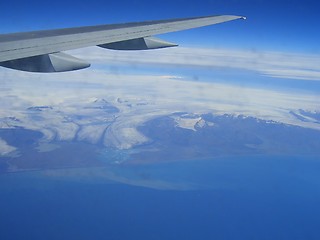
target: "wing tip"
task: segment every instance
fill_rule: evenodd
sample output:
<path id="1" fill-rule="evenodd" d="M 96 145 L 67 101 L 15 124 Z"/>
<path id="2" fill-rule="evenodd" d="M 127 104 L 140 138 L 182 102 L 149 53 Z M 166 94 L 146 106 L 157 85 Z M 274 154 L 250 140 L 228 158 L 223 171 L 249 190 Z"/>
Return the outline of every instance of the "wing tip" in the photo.
<path id="1" fill-rule="evenodd" d="M 246 16 L 234 15 L 226 15 L 229 16 L 235 19 L 241 19 L 245 20 L 248 18 Z"/>
<path id="2" fill-rule="evenodd" d="M 221 17 L 225 18 L 227 22 L 228 21 L 236 20 L 240 19 L 245 20 L 248 18 L 246 16 L 236 15 L 218 15 Z"/>

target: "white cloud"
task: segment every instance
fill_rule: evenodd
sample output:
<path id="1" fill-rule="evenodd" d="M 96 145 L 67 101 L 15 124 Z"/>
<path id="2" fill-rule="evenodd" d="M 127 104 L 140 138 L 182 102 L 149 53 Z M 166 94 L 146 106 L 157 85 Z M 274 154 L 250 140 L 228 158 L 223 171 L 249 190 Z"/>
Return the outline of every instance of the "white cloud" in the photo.
<path id="1" fill-rule="evenodd" d="M 7 144 L 7 142 L 0 138 L 0 156 L 4 156 L 9 155 L 9 154 L 14 152 L 15 150 L 16 152 L 16 148 Z"/>
<path id="2" fill-rule="evenodd" d="M 310 55 L 291 53 L 254 51 L 244 50 L 215 49 L 195 48 L 188 48 L 182 47 L 150 51 L 113 51 L 91 47 L 89 48 L 73 51 L 71 52 L 82 58 L 87 59 L 97 64 L 130 64 L 134 66 L 138 64 L 151 65 L 177 65 L 195 67 L 220 68 L 234 68 L 258 72 L 263 75 L 279 78 L 295 79 L 320 81 L 320 55 Z"/>
<path id="3" fill-rule="evenodd" d="M 263 89 L 217 83 L 187 81 L 181 76 L 176 76 L 169 73 L 163 68 L 162 74 L 136 74 L 108 71 L 108 64 L 121 64 L 190 65 L 194 67 L 212 67 L 235 68 L 254 71 L 273 76 L 312 80 L 317 80 L 320 69 L 316 62 L 320 62 L 319 57 L 282 53 L 264 53 L 229 50 L 179 48 L 160 51 L 140 52 L 126 52 L 108 51 L 97 48 L 89 48 L 72 52 L 79 57 L 88 59 L 101 65 L 100 70 L 94 67 L 90 69 L 68 73 L 50 74 L 39 74 L 0 69 L 0 79 L 3 79 L 3 89 L 0 93 L 0 120 L 1 127 L 19 126 L 40 131 L 44 134 L 44 140 L 50 141 L 54 139 L 69 140 L 77 139 L 89 141 L 95 143 L 101 140 L 108 146 L 120 148 L 128 148 L 149 140 L 137 131 L 137 127 L 150 119 L 176 112 L 231 114 L 241 114 L 320 130 L 320 125 L 315 122 L 303 122 L 289 113 L 301 109 L 315 111 L 319 111 L 320 101 L 318 94 Z M 102 109 L 88 109 L 84 107 L 98 98 L 105 99 L 121 110 L 115 116 L 106 114 Z M 41 113 L 39 120 L 32 118 L 35 114 L 27 111 L 27 107 L 49 105 L 54 109 Z M 180 125 L 192 129 L 195 122 L 180 121 Z M 75 115 L 88 116 L 81 119 L 71 119 Z M 14 117 L 21 121 L 16 122 Z"/>

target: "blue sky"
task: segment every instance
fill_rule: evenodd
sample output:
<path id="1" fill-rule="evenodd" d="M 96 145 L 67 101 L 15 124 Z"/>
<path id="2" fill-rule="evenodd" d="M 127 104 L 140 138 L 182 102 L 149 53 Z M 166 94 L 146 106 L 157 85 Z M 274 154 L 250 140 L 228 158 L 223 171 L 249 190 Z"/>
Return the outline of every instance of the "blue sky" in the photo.
<path id="1" fill-rule="evenodd" d="M 0 33 L 60 28 L 79 26 L 175 18 L 223 14 L 243 15 L 247 17 L 246 21 L 239 20 L 207 27 L 166 34 L 160 37 L 166 40 L 179 44 L 181 48 L 157 51 L 129 53 L 101 50 L 86 50 L 75 56 L 85 59 L 94 64 L 92 68 L 103 68 L 108 72 L 112 67 L 123 74 L 133 71 L 145 74 L 176 75 L 192 79 L 196 78 L 202 81 L 218 81 L 231 84 L 240 84 L 246 86 L 257 86 L 262 85 L 263 88 L 293 88 L 299 91 L 308 89 L 319 93 L 320 85 L 320 69 L 317 63 L 320 58 L 320 34 L 315 26 L 319 20 L 318 11 L 320 3 L 314 0 L 301 1 L 297 0 L 266 1 L 258 0 L 221 0 L 185 1 L 179 0 L 171 1 L 167 0 L 157 1 L 107 1 L 98 0 L 73 2 L 57 0 L 50 3 L 36 0 L 32 1 L 25 1 L 14 0 L 0 3 L 2 11 L 2 23 L 0 27 Z M 200 60 L 186 63 L 182 58 L 183 56 L 189 59 L 198 57 Z M 159 67 L 162 63 L 166 67 Z M 212 49 L 207 51 L 202 49 Z"/>
<path id="2" fill-rule="evenodd" d="M 313 0 L 300 1 L 296 0 L 265 1 L 259 0 L 231 0 L 227 1 L 219 0 L 187 1 L 178 0 L 174 1 L 165 0 L 159 1 L 131 1 L 127 0 L 117 1 L 106 1 L 98 0 L 73 2 L 69 1 L 22 1 L 14 0 L 12 1 L 1 1 L 0 5 L 1 11 L 1 32 L 27 31 L 41 29 L 59 28 L 76 26 L 137 21 L 218 14 L 227 14 L 244 15 L 249 18 L 245 23 L 240 21 L 199 29 L 169 34 L 167 38 L 177 41 L 181 44 L 189 45 L 193 44 L 218 47 L 239 48 L 258 50 L 268 50 L 305 53 L 320 53 L 319 43 L 320 39 L 320 34 L 316 27 L 316 23 L 319 22 L 318 10 L 320 9 L 320 2 Z"/>

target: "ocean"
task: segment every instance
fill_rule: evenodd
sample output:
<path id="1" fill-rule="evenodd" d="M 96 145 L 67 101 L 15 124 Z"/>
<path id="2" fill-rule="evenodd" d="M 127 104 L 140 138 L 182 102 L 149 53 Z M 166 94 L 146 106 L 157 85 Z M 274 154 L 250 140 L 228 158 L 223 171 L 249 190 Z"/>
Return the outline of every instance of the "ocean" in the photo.
<path id="1" fill-rule="evenodd" d="M 77 174 L 76 170 L 63 171 L 57 174 L 60 170 L 37 172 L 13 173 L 0 175 L 0 240 L 19 239 L 124 239 L 244 239 L 320 239 L 320 160 L 317 156 L 313 157 L 298 156 L 294 157 L 257 157 L 224 158 L 208 160 L 169 163 L 139 166 L 114 167 L 112 178 L 102 177 L 100 170 L 95 176 L 92 171 L 84 176 L 84 168 Z M 113 177 L 122 173 L 124 178 Z M 167 183 L 159 185 L 160 179 Z M 152 182 L 145 188 L 147 181 Z"/>

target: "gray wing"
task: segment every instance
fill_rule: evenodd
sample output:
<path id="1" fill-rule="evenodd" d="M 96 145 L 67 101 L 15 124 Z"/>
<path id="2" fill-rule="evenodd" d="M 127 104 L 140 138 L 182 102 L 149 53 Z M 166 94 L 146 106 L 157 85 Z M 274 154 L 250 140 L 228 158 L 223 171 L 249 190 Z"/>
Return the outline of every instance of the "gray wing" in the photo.
<path id="1" fill-rule="evenodd" d="M 62 52 L 68 50 L 91 46 L 99 46 L 104 48 L 120 50 L 144 50 L 176 46 L 178 45 L 152 37 L 154 35 L 178 31 L 205 26 L 216 24 L 238 19 L 243 19 L 245 17 L 229 15 L 223 15 L 219 16 L 214 16 L 154 21 L 94 26 L 29 32 L 22 33 L 4 34 L 0 34 L 0 65 L 6 67 L 20 70 L 36 72 L 55 72 L 68 71 L 85 68 L 90 66 L 90 64 Z"/>

